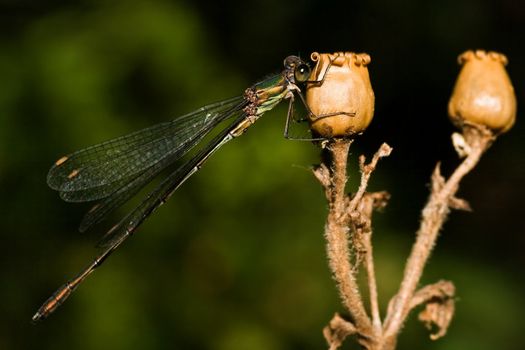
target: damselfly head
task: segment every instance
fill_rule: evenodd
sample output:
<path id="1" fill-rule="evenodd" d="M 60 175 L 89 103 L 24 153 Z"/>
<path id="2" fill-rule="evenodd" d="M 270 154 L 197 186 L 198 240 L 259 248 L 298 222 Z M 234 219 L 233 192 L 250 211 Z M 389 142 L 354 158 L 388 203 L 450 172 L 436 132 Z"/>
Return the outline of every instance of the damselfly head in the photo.
<path id="1" fill-rule="evenodd" d="M 311 73 L 311 69 L 309 65 L 304 61 L 300 57 L 291 55 L 287 57 L 284 61 L 284 66 L 287 71 L 293 72 L 293 77 L 296 83 L 303 83 L 309 79 Z"/>

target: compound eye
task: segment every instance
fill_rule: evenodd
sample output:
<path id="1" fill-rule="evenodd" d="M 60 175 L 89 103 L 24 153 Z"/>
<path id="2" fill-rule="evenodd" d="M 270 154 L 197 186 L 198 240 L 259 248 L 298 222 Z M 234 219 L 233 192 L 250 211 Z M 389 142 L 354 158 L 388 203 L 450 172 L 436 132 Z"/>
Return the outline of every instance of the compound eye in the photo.
<path id="1" fill-rule="evenodd" d="M 307 81 L 310 76 L 311 72 L 311 71 L 310 67 L 306 64 L 302 64 L 298 65 L 295 69 L 294 74 L 296 82 L 301 83 Z"/>

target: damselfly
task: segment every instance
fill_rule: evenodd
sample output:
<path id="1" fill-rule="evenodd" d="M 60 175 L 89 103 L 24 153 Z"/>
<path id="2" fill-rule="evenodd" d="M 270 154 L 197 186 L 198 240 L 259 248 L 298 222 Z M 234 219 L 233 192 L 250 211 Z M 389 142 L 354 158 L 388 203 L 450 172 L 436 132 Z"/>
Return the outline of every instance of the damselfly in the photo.
<path id="1" fill-rule="evenodd" d="M 299 96 L 308 111 L 308 107 L 298 85 L 308 82 L 311 70 L 307 63 L 295 55 L 284 59 L 284 71 L 257 83 L 245 90 L 244 95 L 206 106 L 169 122 L 162 123 L 79 151 L 59 159 L 48 172 L 47 182 L 51 188 L 58 191 L 62 199 L 69 202 L 82 202 L 100 200 L 85 215 L 80 225 L 80 231 L 84 231 L 104 218 L 112 211 L 125 203 L 164 170 L 185 155 L 198 144 L 216 127 L 226 121 L 232 121 L 185 163 L 172 172 L 145 197 L 143 201 L 105 234 L 100 244 L 103 249 L 90 265 L 58 289 L 40 308 L 31 319 L 35 322 L 44 319 L 54 312 L 84 280 L 115 250 L 132 234 L 142 222 L 160 206 L 191 176 L 196 173 L 212 154 L 229 141 L 241 135 L 265 113 L 284 100 L 290 100 L 285 127 L 286 136 L 293 111 L 294 96 Z"/>

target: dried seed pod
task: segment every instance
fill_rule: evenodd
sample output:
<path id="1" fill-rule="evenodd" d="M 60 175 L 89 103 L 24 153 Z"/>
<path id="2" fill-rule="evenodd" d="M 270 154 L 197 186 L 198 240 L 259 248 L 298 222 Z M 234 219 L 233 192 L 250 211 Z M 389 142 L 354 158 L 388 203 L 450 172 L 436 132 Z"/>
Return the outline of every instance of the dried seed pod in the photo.
<path id="1" fill-rule="evenodd" d="M 448 111 L 451 121 L 460 128 L 469 123 L 485 125 L 496 133 L 502 133 L 508 131 L 515 122 L 516 112 L 516 98 L 512 84 L 504 66 L 508 63 L 506 56 L 500 53 L 478 50 L 476 51 L 466 51 L 458 57 L 459 64 L 463 65 L 456 82 L 448 107 Z"/>
<path id="2" fill-rule="evenodd" d="M 310 116 L 311 130 L 323 137 L 343 137 L 362 133 L 371 122 L 374 111 L 374 95 L 371 85 L 367 66 L 371 60 L 368 54 L 359 54 L 348 52 L 341 52 L 330 54 L 321 54 L 314 52 L 311 56 L 312 60 L 317 63 L 312 73 L 310 80 L 316 81 L 307 85 L 306 95 L 309 108 L 315 115 Z"/>

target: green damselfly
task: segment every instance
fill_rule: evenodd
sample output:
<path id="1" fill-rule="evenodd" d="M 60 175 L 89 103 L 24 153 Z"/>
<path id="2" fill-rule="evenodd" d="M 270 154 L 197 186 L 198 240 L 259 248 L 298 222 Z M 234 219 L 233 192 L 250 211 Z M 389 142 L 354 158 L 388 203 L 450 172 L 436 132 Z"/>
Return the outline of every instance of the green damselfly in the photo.
<path id="1" fill-rule="evenodd" d="M 230 121 L 229 125 L 222 130 L 184 164 L 173 171 L 128 214 L 108 231 L 99 243 L 103 250 L 83 271 L 60 287 L 40 308 L 31 319 L 35 322 L 45 319 L 59 307 L 80 284 L 114 251 L 129 237 L 133 234 L 140 224 L 159 207 L 191 176 L 198 171 L 208 158 L 223 145 L 241 135 L 265 113 L 284 100 L 289 100 L 288 114 L 285 126 L 285 137 L 288 132 L 293 113 L 293 98 L 298 95 L 309 112 L 299 86 L 308 82 L 311 70 L 308 64 L 297 56 L 288 56 L 284 61 L 284 69 L 280 74 L 274 75 L 246 89 L 243 96 L 230 99 L 206 106 L 168 122 L 163 123 L 81 150 L 59 159 L 50 169 L 47 179 L 48 185 L 59 193 L 62 199 L 69 202 L 83 202 L 99 200 L 85 215 L 80 225 L 80 231 L 84 231 L 100 221 L 135 195 L 164 170 L 197 146 L 211 131 L 224 122 Z"/>

